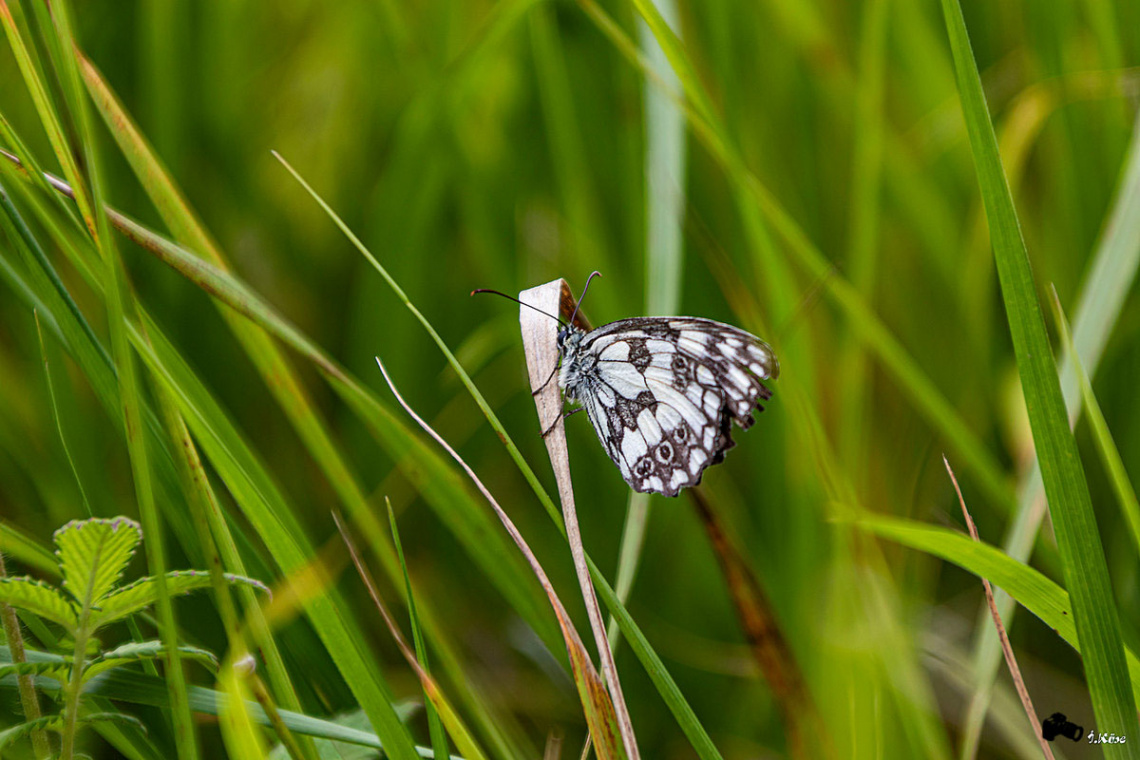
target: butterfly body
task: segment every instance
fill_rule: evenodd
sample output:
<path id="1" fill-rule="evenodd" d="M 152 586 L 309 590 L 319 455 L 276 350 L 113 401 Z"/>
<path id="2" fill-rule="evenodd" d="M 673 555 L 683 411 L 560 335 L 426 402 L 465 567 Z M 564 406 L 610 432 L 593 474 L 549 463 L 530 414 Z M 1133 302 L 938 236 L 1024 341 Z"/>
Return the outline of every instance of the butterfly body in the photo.
<path id="1" fill-rule="evenodd" d="M 752 411 L 772 393 L 761 381 L 778 377 L 778 361 L 769 347 L 758 338 L 738 328 L 706 319 L 687 317 L 639 317 L 614 322 L 588 332 L 567 325 L 557 336 L 561 363 L 558 382 L 568 400 L 582 403 L 602 444 L 628 484 L 637 491 L 676 496 L 681 489 L 698 484 L 707 466 L 721 462 L 734 443 L 731 437 L 732 421 L 745 430 L 753 424 Z"/>

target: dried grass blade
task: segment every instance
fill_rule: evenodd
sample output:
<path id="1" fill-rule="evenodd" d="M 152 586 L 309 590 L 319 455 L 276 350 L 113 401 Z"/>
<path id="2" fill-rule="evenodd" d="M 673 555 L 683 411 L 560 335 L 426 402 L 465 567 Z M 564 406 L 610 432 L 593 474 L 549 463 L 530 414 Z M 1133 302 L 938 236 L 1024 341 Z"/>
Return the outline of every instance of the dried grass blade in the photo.
<path id="1" fill-rule="evenodd" d="M 417 653 L 408 643 L 392 615 L 380 596 L 374 581 L 341 517 L 334 511 L 334 520 L 351 558 L 375 605 L 401 653 L 420 681 L 425 695 L 451 734 L 461 752 L 470 760 L 486 760 L 486 756 L 476 743 L 469 730 L 452 707 L 435 681 L 417 658 Z"/>
<path id="2" fill-rule="evenodd" d="M 1038 717 L 1018 666 L 1007 632 L 996 604 L 992 587 L 988 579 L 981 577 L 988 606 L 1001 643 L 1003 653 L 1018 694 L 1030 723 L 1031 729 L 1036 736 L 1045 757 L 1049 760 L 1053 760 L 1054 756 L 1048 743 L 1036 729 L 1039 724 Z M 957 495 L 971 538 L 975 541 L 980 542 L 979 534 L 967 507 L 957 480 L 946 456 L 943 456 L 944 463 Z"/>
<path id="3" fill-rule="evenodd" d="M 419 426 L 435 440 L 460 466 L 488 501 L 510 536 L 524 556 L 548 597 L 553 608 L 563 635 L 588 726 L 597 744 L 599 758 L 616 758 L 625 757 L 613 705 L 601 679 L 592 664 L 583 644 L 549 578 L 517 528 L 486 487 L 470 467 L 447 442 L 410 407 L 399 393 L 378 356 L 377 363 L 389 387 L 400 404 Z"/>
<path id="4" fill-rule="evenodd" d="M 558 359 L 553 323 L 541 313 L 556 314 L 570 289 L 564 280 L 559 279 L 520 293 L 520 301 L 533 307 L 520 310 L 520 322 L 529 378 L 546 446 L 555 474 L 569 543 L 604 675 L 612 698 L 624 746 L 631 760 L 637 760 L 639 753 L 596 594 L 591 580 L 577 519 L 562 412 L 562 401 L 559 387 L 551 376 L 551 369 L 556 366 Z"/>

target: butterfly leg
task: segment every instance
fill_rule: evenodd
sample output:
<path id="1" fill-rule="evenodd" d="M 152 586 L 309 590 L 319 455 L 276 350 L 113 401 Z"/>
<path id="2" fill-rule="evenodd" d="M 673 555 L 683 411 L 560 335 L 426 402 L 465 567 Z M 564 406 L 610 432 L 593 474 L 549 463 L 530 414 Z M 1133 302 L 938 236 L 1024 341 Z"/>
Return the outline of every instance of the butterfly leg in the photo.
<path id="1" fill-rule="evenodd" d="M 560 415 L 560 418 L 556 418 L 548 428 L 541 434 L 544 439 L 554 428 L 557 423 L 561 420 L 563 421 L 572 415 L 578 412 L 583 411 L 584 407 L 578 407 Z"/>
<path id="2" fill-rule="evenodd" d="M 532 391 L 532 396 L 537 396 L 555 377 L 559 369 L 559 365 L 556 363 L 551 373 L 542 385 Z"/>

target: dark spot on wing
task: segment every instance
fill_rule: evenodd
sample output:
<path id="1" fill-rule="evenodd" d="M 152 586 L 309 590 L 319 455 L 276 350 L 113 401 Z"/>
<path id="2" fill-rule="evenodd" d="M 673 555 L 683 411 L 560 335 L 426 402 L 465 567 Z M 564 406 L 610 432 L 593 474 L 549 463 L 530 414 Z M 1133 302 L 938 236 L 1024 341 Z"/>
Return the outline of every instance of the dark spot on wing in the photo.
<path id="1" fill-rule="evenodd" d="M 637 418 L 645 408 L 655 408 L 658 402 L 650 391 L 643 391 L 634 399 L 627 398 L 615 393 L 615 404 L 612 416 L 619 421 L 624 428 L 633 429 L 637 428 Z"/>
<path id="2" fill-rule="evenodd" d="M 668 319 L 647 319 L 644 324 L 639 326 L 650 338 L 668 340 L 675 342 L 680 339 L 680 331 L 671 327 Z"/>
<path id="3" fill-rule="evenodd" d="M 629 346 L 629 356 L 628 360 L 638 371 L 643 373 L 649 365 L 652 358 L 650 353 L 646 346 L 644 339 L 636 338 L 628 340 Z"/>
<path id="4" fill-rule="evenodd" d="M 679 353 L 674 355 L 671 365 L 673 373 L 673 387 L 682 392 L 687 388 L 692 379 L 694 365 L 692 361 Z"/>

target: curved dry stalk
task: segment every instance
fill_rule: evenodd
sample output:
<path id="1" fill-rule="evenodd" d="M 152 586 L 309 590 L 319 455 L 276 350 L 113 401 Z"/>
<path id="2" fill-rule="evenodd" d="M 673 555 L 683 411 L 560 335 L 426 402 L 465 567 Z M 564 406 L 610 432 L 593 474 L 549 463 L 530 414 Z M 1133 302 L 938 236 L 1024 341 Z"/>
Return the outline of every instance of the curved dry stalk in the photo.
<path id="1" fill-rule="evenodd" d="M 396 388 L 381 360 L 377 356 L 376 361 L 385 380 L 399 404 L 425 432 L 433 438 L 460 466 L 491 505 L 497 516 L 527 561 L 551 603 L 563 635 L 588 726 L 598 745 L 600 758 L 621 757 L 628 753 L 630 760 L 637 760 L 636 745 L 633 753 L 621 752 L 625 736 L 616 714 L 614 703 L 606 692 L 604 683 L 593 666 L 583 643 L 572 623 L 547 574 L 515 525 L 472 469 L 447 442 L 410 407 Z"/>
<path id="2" fill-rule="evenodd" d="M 520 309 L 520 321 L 530 383 L 538 412 L 540 426 L 556 478 L 570 548 L 599 655 L 602 672 L 609 687 L 626 751 L 632 760 L 638 760 L 639 754 L 631 722 L 625 702 L 597 597 L 589 573 L 577 518 L 562 413 L 562 399 L 558 385 L 550 377 L 552 368 L 557 365 L 558 355 L 554 323 L 542 314 L 562 314 L 566 304 L 574 302 L 568 285 L 560 279 L 519 293 L 519 300 L 532 308 Z"/>
<path id="3" fill-rule="evenodd" d="M 1036 728 L 1041 725 L 1023 679 L 994 597 L 993 589 L 988 579 L 981 577 L 986 598 L 1009 670 L 1017 692 L 1031 725 L 1031 729 L 1036 736 L 1046 759 L 1053 760 L 1054 758 L 1050 745 Z M 980 541 L 978 531 L 968 510 L 955 475 L 946 456 L 943 456 L 944 463 L 958 498 L 970 535 L 974 541 Z"/>

